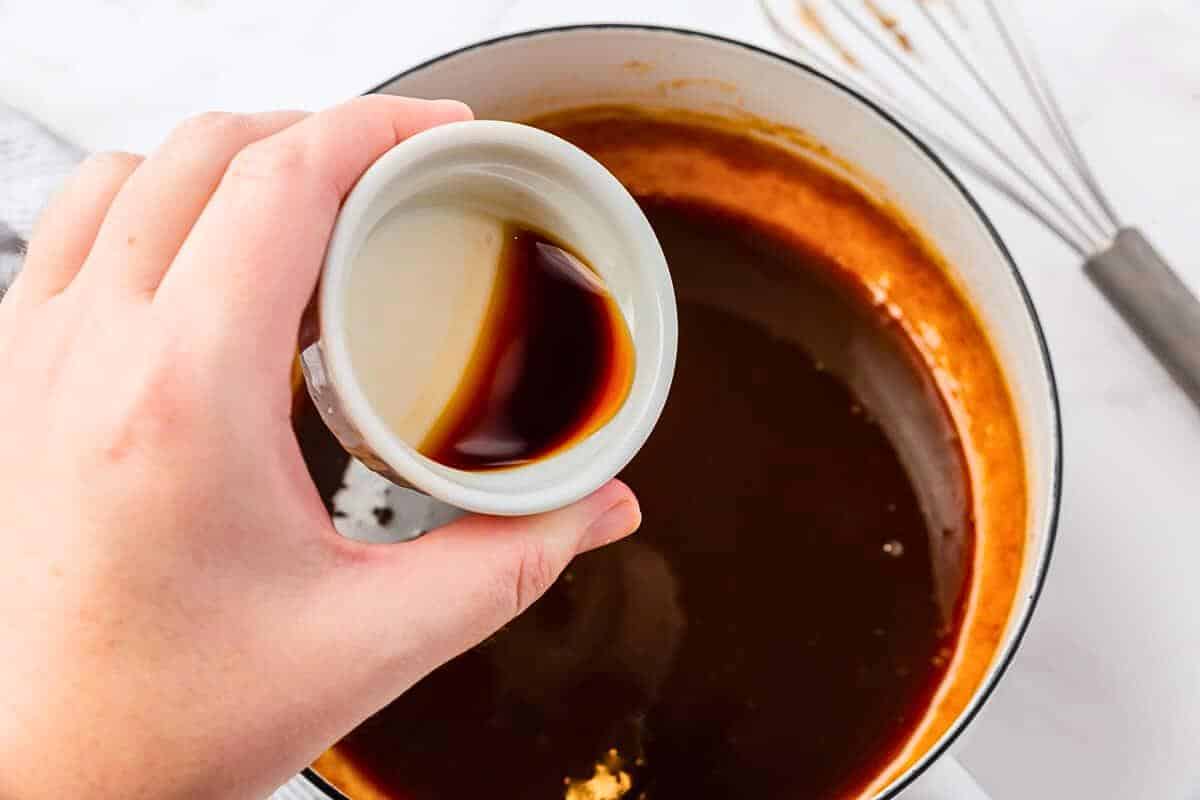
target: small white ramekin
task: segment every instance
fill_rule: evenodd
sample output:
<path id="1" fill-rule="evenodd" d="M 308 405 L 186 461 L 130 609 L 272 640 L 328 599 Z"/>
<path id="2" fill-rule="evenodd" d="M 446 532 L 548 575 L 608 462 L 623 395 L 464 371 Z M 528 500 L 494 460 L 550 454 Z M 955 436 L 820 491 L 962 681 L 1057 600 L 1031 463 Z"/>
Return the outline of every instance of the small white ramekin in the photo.
<path id="1" fill-rule="evenodd" d="M 517 123 L 479 120 L 447 124 L 419 133 L 391 149 L 365 172 L 345 201 L 337 219 L 326 254 L 316 303 L 319 339 L 305 350 L 301 360 L 310 394 L 327 425 L 348 451 L 383 476 L 465 510 L 498 515 L 532 514 L 564 506 L 590 493 L 616 475 L 634 456 L 650 434 L 665 404 L 675 365 L 677 325 L 674 293 L 665 258 L 651 227 L 634 199 L 610 172 L 579 148 L 545 131 Z M 425 457 L 395 435 L 370 404 L 356 376 L 345 337 L 346 289 L 356 256 L 374 227 L 391 211 L 442 186 L 463 185 L 464 176 L 469 184 L 510 197 L 504 212 L 519 215 L 518 222 L 550 230 L 577 249 L 603 278 L 628 323 L 636 359 L 630 394 L 614 417 L 591 435 L 551 456 L 512 468 L 473 472 L 453 469 Z M 395 303 L 421 302 L 420 297 L 397 297 Z M 414 340 L 395 345 L 420 348 L 424 343 Z"/>

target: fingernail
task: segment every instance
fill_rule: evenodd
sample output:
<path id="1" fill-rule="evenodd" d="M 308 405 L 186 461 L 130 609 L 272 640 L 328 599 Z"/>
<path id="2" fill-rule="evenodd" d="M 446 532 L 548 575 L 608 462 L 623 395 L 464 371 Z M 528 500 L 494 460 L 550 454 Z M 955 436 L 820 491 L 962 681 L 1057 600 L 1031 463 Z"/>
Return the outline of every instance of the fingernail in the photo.
<path id="1" fill-rule="evenodd" d="M 636 501 L 625 499 L 610 507 L 590 523 L 580 541 L 578 552 L 583 553 L 611 543 L 632 533 L 641 525 L 641 512 Z"/>

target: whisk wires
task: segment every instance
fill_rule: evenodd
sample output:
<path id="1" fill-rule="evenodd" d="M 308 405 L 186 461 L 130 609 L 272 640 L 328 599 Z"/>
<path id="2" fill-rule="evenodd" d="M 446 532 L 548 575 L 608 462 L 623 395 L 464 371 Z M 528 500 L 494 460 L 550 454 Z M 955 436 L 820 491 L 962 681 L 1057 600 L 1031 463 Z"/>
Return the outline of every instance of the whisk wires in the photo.
<path id="1" fill-rule="evenodd" d="M 804 36 L 799 29 L 802 19 L 799 13 L 789 17 L 771 0 L 761 0 L 770 22 L 817 67 L 835 76 L 888 111 L 1032 216 L 1084 258 L 1107 246 L 1121 224 L 1083 155 L 1048 82 L 1028 43 L 1017 40 L 1012 27 L 993 0 L 985 0 L 989 19 L 1060 154 L 1051 153 L 1042 147 L 959 41 L 963 34 L 950 30 L 926 4 L 928 0 L 905 0 L 918 10 L 904 19 L 922 19 L 926 27 L 951 55 L 955 63 L 1050 179 L 1049 187 L 1021 167 L 1011 153 L 970 114 L 971 102 L 914 56 L 908 37 L 901 32 L 895 19 L 881 12 L 877 3 L 864 0 L 828 0 L 827 4 L 885 62 L 891 64 L 915 91 L 949 117 L 988 157 L 979 156 L 940 131 L 940 127 L 921 115 L 888 80 L 863 59 L 836 56 L 853 50 L 835 39 L 822 20 L 820 37 Z M 796 7 L 809 19 L 821 19 L 814 3 L 801 0 Z M 959 32 L 968 28 L 956 6 L 952 7 Z M 821 49 L 833 51 L 834 58 L 825 57 Z M 1079 189 L 1072 185 L 1072 178 L 1083 184 Z"/>
<path id="2" fill-rule="evenodd" d="M 1073 164 L 1107 218 L 1112 230 L 1121 229 L 1122 223 L 1095 176 L 1075 137 L 1041 65 L 1035 50 L 1028 41 L 1023 26 L 1014 26 L 1021 35 L 1021 45 L 1016 42 L 1013 29 L 1009 26 L 993 0 L 985 0 L 985 4 L 1007 50 L 1029 92 L 1049 125 L 1052 134 Z"/>

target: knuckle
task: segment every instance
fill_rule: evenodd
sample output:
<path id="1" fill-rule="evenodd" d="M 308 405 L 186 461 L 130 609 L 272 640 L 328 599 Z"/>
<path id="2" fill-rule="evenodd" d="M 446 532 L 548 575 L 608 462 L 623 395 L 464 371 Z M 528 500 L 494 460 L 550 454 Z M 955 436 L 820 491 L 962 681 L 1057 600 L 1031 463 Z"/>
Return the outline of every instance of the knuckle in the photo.
<path id="1" fill-rule="evenodd" d="M 260 180 L 267 179 L 271 180 L 296 177 L 306 169 L 308 158 L 305 148 L 293 142 L 268 140 L 257 142 L 246 147 L 233 158 L 228 171 L 229 176 L 236 179 Z"/>
<path id="2" fill-rule="evenodd" d="M 240 133 L 246 126 L 246 118 L 242 115 L 229 112 L 209 111 L 190 117 L 178 126 L 170 138 L 180 140 L 189 142 L 210 140 L 225 141 L 239 137 Z"/>
<path id="3" fill-rule="evenodd" d="M 81 167 L 80 172 L 100 174 L 128 173 L 133 171 L 144 160 L 142 156 L 127 152 L 114 150 L 98 152 L 88 156 Z"/>
<path id="4" fill-rule="evenodd" d="M 149 358 L 145 370 L 140 370 L 129 386 L 123 402 L 119 403 L 116 417 L 109 429 L 104 449 L 104 459 L 110 463 L 123 461 L 139 451 L 157 451 L 170 446 L 172 441 L 186 439 L 186 433 L 191 427 L 193 412 L 192 389 L 181 361 L 164 353 Z"/>

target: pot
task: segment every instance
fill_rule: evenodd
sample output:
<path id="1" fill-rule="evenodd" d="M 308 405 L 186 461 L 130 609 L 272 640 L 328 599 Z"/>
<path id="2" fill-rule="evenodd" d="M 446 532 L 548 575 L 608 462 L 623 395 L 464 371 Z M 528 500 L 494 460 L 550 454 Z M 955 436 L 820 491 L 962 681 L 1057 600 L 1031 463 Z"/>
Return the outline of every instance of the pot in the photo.
<path id="1" fill-rule="evenodd" d="M 983 210 L 939 158 L 899 122 L 848 88 L 803 64 L 737 41 L 683 30 L 630 25 L 586 25 L 524 32 L 476 44 L 432 60 L 396 76 L 372 91 L 431 98 L 450 97 L 469 103 L 480 118 L 521 119 L 561 109 L 599 103 L 640 104 L 764 121 L 759 130 L 803 131 L 804 137 L 819 144 L 831 169 L 843 171 L 849 164 L 859 186 L 899 209 L 944 258 L 952 281 L 982 324 L 1007 380 L 1021 435 L 1027 504 L 1024 554 L 1015 599 L 1002 636 L 983 677 L 939 739 L 877 792 L 876 798 L 975 798 L 987 796 L 953 759 L 953 745 L 973 721 L 1009 666 L 1031 617 L 1048 568 L 1059 508 L 1062 456 L 1059 408 L 1051 363 L 1038 319 L 1016 265 Z M 281 789 L 278 798 L 334 798 L 342 796 L 310 770 Z"/>

